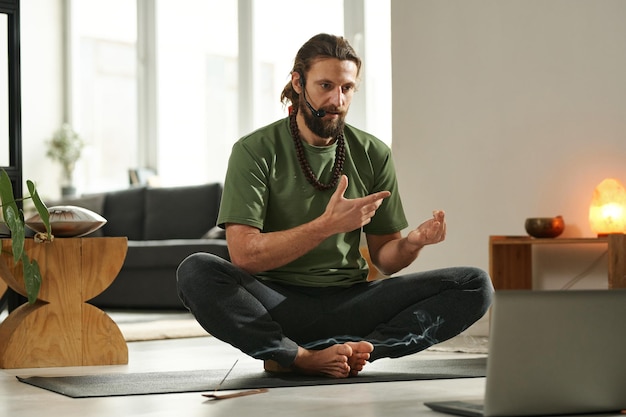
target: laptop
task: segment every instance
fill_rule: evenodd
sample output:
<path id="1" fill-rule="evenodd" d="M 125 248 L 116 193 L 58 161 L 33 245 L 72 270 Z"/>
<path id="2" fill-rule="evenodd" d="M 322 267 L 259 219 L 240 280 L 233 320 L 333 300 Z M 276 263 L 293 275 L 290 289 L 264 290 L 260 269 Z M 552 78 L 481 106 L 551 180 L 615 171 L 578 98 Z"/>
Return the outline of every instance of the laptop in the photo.
<path id="1" fill-rule="evenodd" d="M 610 290 L 528 291 L 496 291 L 492 310 L 485 394 L 484 398 L 476 401 L 470 400 L 426 402 L 426 406 L 436 411 L 465 416 L 522 416 L 618 412 L 626 408 L 626 289 Z"/>

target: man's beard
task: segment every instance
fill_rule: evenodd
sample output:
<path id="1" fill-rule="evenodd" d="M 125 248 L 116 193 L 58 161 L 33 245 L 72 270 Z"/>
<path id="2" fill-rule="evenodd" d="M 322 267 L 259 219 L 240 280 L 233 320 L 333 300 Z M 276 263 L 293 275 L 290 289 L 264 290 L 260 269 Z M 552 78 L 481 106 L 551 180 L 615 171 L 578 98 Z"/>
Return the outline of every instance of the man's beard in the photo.
<path id="1" fill-rule="evenodd" d="M 313 133 L 321 138 L 334 138 L 344 131 L 345 124 L 345 113 L 341 113 L 337 119 L 325 120 L 313 115 L 304 102 L 300 99 L 299 106 L 299 110 L 302 114 L 307 128 Z M 327 109 L 322 109 L 327 111 L 331 111 Z"/>

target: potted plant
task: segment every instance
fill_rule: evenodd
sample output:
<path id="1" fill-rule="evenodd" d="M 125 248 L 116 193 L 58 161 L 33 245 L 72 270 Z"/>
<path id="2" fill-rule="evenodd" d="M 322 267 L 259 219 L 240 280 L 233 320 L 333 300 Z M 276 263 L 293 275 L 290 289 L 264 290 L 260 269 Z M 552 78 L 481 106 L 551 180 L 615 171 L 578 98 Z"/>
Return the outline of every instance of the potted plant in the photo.
<path id="1" fill-rule="evenodd" d="M 76 190 L 74 184 L 73 175 L 76 163 L 80 157 L 85 144 L 83 140 L 73 129 L 68 123 L 64 123 L 54 134 L 52 139 L 47 142 L 48 147 L 47 156 L 61 164 L 63 177 L 62 188 L 62 196 L 71 196 L 75 194 Z"/>
<path id="2" fill-rule="evenodd" d="M 52 242 L 57 217 L 54 208 L 47 209 L 41 200 L 33 183 L 27 180 L 27 188 L 38 214 L 26 220 L 13 195 L 13 188 L 6 172 L 0 171 L 0 202 L 11 237 L 1 241 L 0 275 L 12 289 L 28 298 L 28 302 L 13 310 L 0 324 L 0 368 L 21 368 L 128 364 L 128 350 L 122 333 L 111 318 L 88 301 L 102 292 L 112 283 L 123 264 L 127 248 L 127 237 L 110 237 L 95 239 L 56 239 Z M 39 232 L 34 239 L 25 239 L 24 226 L 34 227 L 35 222 Z"/>
<path id="3" fill-rule="evenodd" d="M 22 263 L 23 269 L 24 283 L 26 290 L 29 303 L 33 304 L 37 299 L 42 279 L 40 269 L 36 260 L 32 260 L 24 251 L 25 235 L 25 223 L 23 211 L 18 208 L 13 192 L 11 181 L 5 170 L 0 171 L 0 203 L 4 220 L 11 233 L 11 247 L 13 258 L 15 264 Z M 54 238 L 51 232 L 51 228 L 48 209 L 40 198 L 33 181 L 27 181 L 27 185 L 30 195 L 24 199 L 31 198 L 46 228 L 46 233 L 37 233 L 34 238 L 36 242 L 51 242 Z"/>

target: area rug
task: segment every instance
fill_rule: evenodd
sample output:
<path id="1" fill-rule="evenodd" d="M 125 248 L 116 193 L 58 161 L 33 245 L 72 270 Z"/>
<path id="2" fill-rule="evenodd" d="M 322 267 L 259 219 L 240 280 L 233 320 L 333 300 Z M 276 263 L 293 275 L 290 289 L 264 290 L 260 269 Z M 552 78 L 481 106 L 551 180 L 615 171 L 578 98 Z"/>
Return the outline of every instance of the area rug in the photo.
<path id="1" fill-rule="evenodd" d="M 124 337 L 127 342 L 174 339 L 210 336 L 199 324 L 195 319 L 186 320 L 174 319 L 172 320 L 158 320 L 147 322 L 123 323 L 118 325 Z"/>
<path id="2" fill-rule="evenodd" d="M 209 336 L 208 334 L 193 317 L 190 313 L 179 311 L 154 312 L 146 311 L 108 311 L 107 313 L 117 324 L 124 338 L 128 342 L 174 339 L 201 337 Z"/>
<path id="3" fill-rule="evenodd" d="M 489 340 L 487 336 L 475 336 L 462 334 L 441 343 L 434 345 L 427 349 L 428 351 L 437 352 L 456 352 L 461 353 L 484 354 L 488 354 L 488 342 Z"/>
<path id="4" fill-rule="evenodd" d="M 405 361 L 386 360 L 381 367 L 377 363 L 369 364 L 374 369 L 364 371 L 356 377 L 342 379 L 286 374 L 272 374 L 256 369 L 234 369 L 220 387 L 220 390 L 241 390 L 265 388 L 296 387 L 323 385 L 443 379 L 484 377 L 486 373 L 486 357 L 472 358 L 428 359 Z M 139 373 L 126 373 L 54 377 L 16 377 L 21 382 L 73 398 L 120 396 L 212 391 L 218 386 L 228 371 L 227 369 L 213 370 Z"/>
<path id="5" fill-rule="evenodd" d="M 127 342 L 174 339 L 186 338 L 205 337 L 209 335 L 199 324 L 191 314 L 186 312 L 109 312 L 109 314 L 117 324 Z M 428 351 L 445 352 L 454 352 L 478 354 L 486 354 L 488 350 L 488 336 L 476 336 L 463 333 L 447 341 L 430 347 Z"/>

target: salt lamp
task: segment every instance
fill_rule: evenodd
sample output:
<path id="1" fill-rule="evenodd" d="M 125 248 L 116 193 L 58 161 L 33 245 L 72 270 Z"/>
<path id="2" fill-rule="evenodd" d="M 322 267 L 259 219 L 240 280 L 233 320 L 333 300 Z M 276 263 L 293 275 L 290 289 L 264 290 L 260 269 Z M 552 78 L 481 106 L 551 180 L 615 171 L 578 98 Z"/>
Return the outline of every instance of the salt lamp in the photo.
<path id="1" fill-rule="evenodd" d="M 593 232 L 600 236 L 616 233 L 626 233 L 626 190 L 622 184 L 617 180 L 612 178 L 605 179 L 595 188 L 589 210 L 589 218 L 590 226 Z"/>

